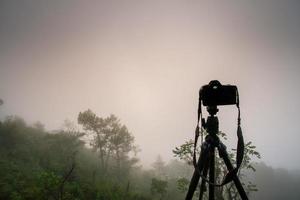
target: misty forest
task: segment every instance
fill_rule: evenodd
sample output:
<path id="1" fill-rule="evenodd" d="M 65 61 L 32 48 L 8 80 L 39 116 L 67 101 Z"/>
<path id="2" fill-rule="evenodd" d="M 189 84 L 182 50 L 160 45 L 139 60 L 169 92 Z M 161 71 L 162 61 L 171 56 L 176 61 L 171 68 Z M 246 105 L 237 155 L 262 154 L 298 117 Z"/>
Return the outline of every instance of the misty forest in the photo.
<path id="1" fill-rule="evenodd" d="M 98 116 L 90 109 L 79 113 L 77 124 L 66 119 L 61 130 L 50 131 L 45 130 L 43 125 L 40 121 L 28 126 L 22 118 L 15 116 L 10 116 L 0 122 L 0 199 L 24 200 L 29 199 L 54 200 L 83 199 L 116 200 L 114 199 L 143 200 L 152 199 L 179 200 L 184 198 L 193 171 L 192 162 L 192 151 L 193 141 L 188 141 L 173 150 L 174 159 L 166 162 L 158 154 L 150 169 L 143 169 L 140 164 L 138 154 L 140 150 L 134 139 L 133 135 L 125 125 L 121 124 L 120 119 L 114 115 L 102 118 Z M 245 146 L 245 156 L 239 176 L 244 183 L 245 190 L 251 199 L 281 199 L 288 195 L 292 199 L 297 199 L 297 187 L 300 183 L 300 173 L 291 175 L 284 169 L 274 169 L 261 162 L 257 163 L 252 162 L 253 157 L 260 158 L 260 154 L 256 151 L 256 147 L 249 141 Z M 240 199 L 233 183 L 229 183 L 223 187 L 217 189 L 216 194 L 217 199 Z M 226 169 L 217 157 L 216 166 L 217 181 L 221 180 L 221 175 L 225 173 Z M 272 187 L 281 187 L 280 191 L 269 193 Z M 226 134 L 220 131 L 219 135 L 226 140 Z M 233 160 L 234 151 L 230 155 Z M 261 193 L 260 187 L 265 188 Z M 196 191 L 196 196 L 200 194 Z"/>
<path id="2" fill-rule="evenodd" d="M 0 200 L 199 200 L 300 200 L 300 134 L 299 129 L 300 97 L 300 1 L 290 0 L 227 0 L 221 1 L 187 0 L 102 0 L 93 1 L 72 0 L 0 0 Z"/>

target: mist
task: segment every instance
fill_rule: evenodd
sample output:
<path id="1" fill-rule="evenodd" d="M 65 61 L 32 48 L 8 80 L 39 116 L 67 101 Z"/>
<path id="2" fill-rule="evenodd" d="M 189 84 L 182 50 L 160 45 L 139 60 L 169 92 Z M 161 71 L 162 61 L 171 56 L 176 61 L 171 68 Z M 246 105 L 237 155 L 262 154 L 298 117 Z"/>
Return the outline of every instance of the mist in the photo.
<path id="1" fill-rule="evenodd" d="M 135 143 L 140 149 L 137 156 L 141 165 L 146 169 L 151 169 L 159 154 L 166 164 L 174 158 L 172 151 L 176 147 L 193 138 L 197 119 L 198 93 L 200 88 L 211 80 L 218 80 L 223 84 L 237 85 L 239 91 L 243 133 L 246 141 L 252 141 L 262 156 L 262 161 L 271 167 L 292 170 L 300 170 L 298 121 L 300 108 L 299 76 L 300 50 L 300 4 L 296 1 L 276 1 L 271 0 L 244 2 L 228 1 L 217 2 L 205 1 L 99 1 L 95 2 L 71 1 L 39 1 L 31 0 L 19 2 L 10 0 L 0 2 L 0 98 L 5 102 L 0 107 L 0 119 L 4 122 L 7 116 L 20 116 L 30 125 L 40 121 L 48 132 L 62 129 L 66 119 L 74 123 L 78 129 L 83 129 L 77 122 L 78 114 L 89 109 L 103 119 L 113 113 L 135 138 Z M 218 114 L 221 131 L 227 134 L 228 140 L 224 141 L 229 149 L 236 147 L 236 127 L 237 111 L 234 106 L 220 106 Z"/>

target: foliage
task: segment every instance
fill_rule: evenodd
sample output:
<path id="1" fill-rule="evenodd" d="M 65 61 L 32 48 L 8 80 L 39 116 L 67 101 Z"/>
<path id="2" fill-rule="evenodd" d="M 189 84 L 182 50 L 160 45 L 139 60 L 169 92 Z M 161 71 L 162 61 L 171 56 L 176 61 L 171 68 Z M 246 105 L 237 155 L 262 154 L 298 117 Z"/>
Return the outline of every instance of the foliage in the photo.
<path id="1" fill-rule="evenodd" d="M 187 141 L 179 147 L 175 147 L 175 149 L 173 151 L 174 156 L 179 158 L 181 160 L 185 161 L 187 164 L 192 165 L 193 161 L 193 150 L 194 142 L 192 140 L 188 140 L 190 141 Z M 199 155 L 199 146 L 196 150 L 198 155 Z"/>
<path id="2" fill-rule="evenodd" d="M 189 180 L 187 178 L 181 177 L 182 178 L 178 178 L 177 181 L 178 190 L 182 192 L 186 192 L 188 189 Z"/>
<path id="3" fill-rule="evenodd" d="M 51 133 L 45 131 L 41 123 L 36 123 L 32 126 L 28 126 L 25 121 L 18 117 L 7 117 L 0 125 L 0 199 L 11 200 L 29 200 L 33 199 L 38 200 L 53 200 L 100 199 L 111 200 L 115 199 L 142 200 L 147 200 L 147 196 L 135 192 L 121 182 L 109 181 L 118 179 L 119 174 L 110 174 L 111 179 L 105 181 L 101 180 L 103 173 L 98 167 L 98 162 L 94 161 L 99 158 L 95 153 L 85 146 L 81 138 L 83 134 L 73 129 L 62 130 Z M 111 169 L 115 164 L 109 163 Z"/>
<path id="4" fill-rule="evenodd" d="M 189 180 L 193 171 L 193 167 L 179 160 L 172 160 L 166 163 L 159 155 L 153 163 L 151 169 L 146 170 L 137 165 L 136 150 L 133 137 L 126 127 L 120 123 L 119 119 L 112 115 L 105 118 L 98 117 L 89 110 L 79 114 L 78 120 L 85 131 L 81 131 L 73 122 L 65 121 L 63 129 L 52 132 L 46 131 L 43 124 L 39 121 L 31 126 L 26 124 L 24 120 L 18 117 L 8 117 L 0 123 L 0 199 L 9 200 L 84 200 L 88 199 L 99 200 L 117 200 L 121 199 L 132 200 L 153 200 L 157 199 L 172 200 L 185 199 L 182 191 L 186 190 Z M 250 171 L 256 168 L 251 162 L 251 155 L 258 155 L 252 143 L 246 143 L 246 153 L 243 167 Z M 182 148 L 177 148 L 178 155 L 187 162 L 191 161 L 190 157 L 193 144 L 187 141 Z M 253 180 L 249 180 L 249 191 L 255 189 L 252 185 Z M 102 163 L 100 150 L 104 156 L 104 163 Z M 234 151 L 229 155 L 234 158 Z M 92 138 L 88 142 L 87 138 Z M 102 165 L 106 165 L 106 170 Z"/>
<path id="5" fill-rule="evenodd" d="M 154 195 L 159 195 L 160 199 L 164 199 L 163 198 L 165 195 L 167 191 L 168 183 L 167 181 L 161 180 L 154 178 L 152 178 L 151 185 L 151 193 Z"/>

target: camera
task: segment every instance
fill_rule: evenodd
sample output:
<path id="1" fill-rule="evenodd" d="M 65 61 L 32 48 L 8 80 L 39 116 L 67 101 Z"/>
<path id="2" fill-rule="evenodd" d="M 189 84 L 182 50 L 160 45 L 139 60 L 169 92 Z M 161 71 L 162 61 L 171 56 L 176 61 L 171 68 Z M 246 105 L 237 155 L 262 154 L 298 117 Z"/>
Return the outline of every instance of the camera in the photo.
<path id="1" fill-rule="evenodd" d="M 237 104 L 237 98 L 238 94 L 237 87 L 234 85 L 222 85 L 219 81 L 215 80 L 212 80 L 208 85 L 204 85 L 200 90 L 200 97 L 202 101 L 204 106 L 208 106 L 227 105 L 233 105 Z"/>

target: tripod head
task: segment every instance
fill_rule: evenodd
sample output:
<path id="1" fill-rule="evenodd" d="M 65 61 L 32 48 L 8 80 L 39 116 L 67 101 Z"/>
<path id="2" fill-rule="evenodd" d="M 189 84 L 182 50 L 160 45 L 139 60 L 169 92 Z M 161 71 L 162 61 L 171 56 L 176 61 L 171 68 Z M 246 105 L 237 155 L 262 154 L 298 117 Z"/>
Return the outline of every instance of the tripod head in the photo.
<path id="1" fill-rule="evenodd" d="M 211 138 L 215 141 L 213 143 L 217 144 L 219 140 L 218 136 L 217 135 L 219 131 L 219 121 L 217 116 L 216 115 L 218 111 L 218 110 L 217 106 L 207 106 L 207 110 L 210 115 L 207 118 L 206 123 L 204 119 L 203 121 L 204 122 L 204 127 L 207 131 L 208 135 L 207 137 Z"/>
<path id="2" fill-rule="evenodd" d="M 215 114 L 220 110 L 216 107 L 218 106 L 207 106 L 207 110 L 210 115 L 211 116 L 217 115 Z"/>

